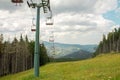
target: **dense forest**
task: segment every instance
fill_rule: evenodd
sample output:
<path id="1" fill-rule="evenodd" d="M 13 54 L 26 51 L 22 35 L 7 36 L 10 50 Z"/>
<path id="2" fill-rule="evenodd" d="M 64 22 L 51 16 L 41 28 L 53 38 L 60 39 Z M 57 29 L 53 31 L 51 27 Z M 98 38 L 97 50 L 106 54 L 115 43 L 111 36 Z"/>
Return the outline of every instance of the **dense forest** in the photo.
<path id="1" fill-rule="evenodd" d="M 117 29 L 116 27 L 111 33 L 110 31 L 107 35 L 103 35 L 103 40 L 101 41 L 100 42 L 96 51 L 94 54 L 95 54 L 95 56 L 102 53 L 107 53 L 116 52 L 116 53 L 120 52 L 120 28 Z"/>
<path id="2" fill-rule="evenodd" d="M 27 34 L 23 40 L 23 37 L 21 33 L 20 39 L 19 41 L 16 37 L 12 40 L 14 41 L 7 40 L 9 41 L 5 41 L 2 33 L 0 36 L 0 76 L 5 76 L 3 75 L 11 74 L 27 70 L 31 68 L 33 68 L 34 56 L 34 43 L 36 42 L 32 41 L 29 41 L 27 36 Z M 46 49 L 44 45 L 45 44 L 40 44 L 40 66 L 46 64 L 48 61 L 49 63 L 49 58 L 48 58 Z"/>

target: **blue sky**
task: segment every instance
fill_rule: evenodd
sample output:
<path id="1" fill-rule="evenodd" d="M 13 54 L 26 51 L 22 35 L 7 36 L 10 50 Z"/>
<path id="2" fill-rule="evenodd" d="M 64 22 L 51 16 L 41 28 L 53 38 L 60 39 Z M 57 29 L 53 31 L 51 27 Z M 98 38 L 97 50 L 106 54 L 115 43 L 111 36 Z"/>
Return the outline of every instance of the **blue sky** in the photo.
<path id="1" fill-rule="evenodd" d="M 103 16 L 106 20 L 107 19 L 114 21 L 114 22 L 116 25 L 120 25 L 120 0 L 118 0 L 118 3 L 116 4 L 118 4 L 116 9 L 106 12 L 108 13 L 103 14 Z"/>

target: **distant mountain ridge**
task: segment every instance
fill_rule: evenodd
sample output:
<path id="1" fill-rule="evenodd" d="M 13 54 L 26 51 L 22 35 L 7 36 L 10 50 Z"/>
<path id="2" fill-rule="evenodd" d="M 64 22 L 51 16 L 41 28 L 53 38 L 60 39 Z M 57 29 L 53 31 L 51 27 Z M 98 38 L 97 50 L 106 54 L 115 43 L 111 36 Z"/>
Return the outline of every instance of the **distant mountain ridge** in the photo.
<path id="1" fill-rule="evenodd" d="M 76 57 L 81 58 L 86 58 L 92 56 L 92 53 L 96 51 L 95 50 L 97 46 L 98 45 L 86 45 L 72 44 L 57 43 L 53 44 L 55 45 L 55 54 L 53 53 L 51 49 L 52 43 L 44 41 L 44 43 L 46 47 L 48 52 L 48 56 L 51 56 L 55 58 L 78 58 Z"/>
<path id="2" fill-rule="evenodd" d="M 91 58 L 92 57 L 92 53 L 85 51 L 81 50 L 76 52 L 75 52 L 67 55 L 62 58 L 66 58 L 77 59 L 84 59 Z"/>

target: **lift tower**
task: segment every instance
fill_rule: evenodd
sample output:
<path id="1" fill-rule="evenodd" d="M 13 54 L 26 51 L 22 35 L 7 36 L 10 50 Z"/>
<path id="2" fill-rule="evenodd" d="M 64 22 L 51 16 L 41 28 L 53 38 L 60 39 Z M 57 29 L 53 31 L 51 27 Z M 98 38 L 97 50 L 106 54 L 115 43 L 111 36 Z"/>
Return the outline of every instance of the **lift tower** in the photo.
<path id="1" fill-rule="evenodd" d="M 30 3 L 27 1 L 28 6 L 33 8 L 37 8 L 37 13 L 36 26 L 36 30 L 35 41 L 35 45 L 34 58 L 34 73 L 35 77 L 39 77 L 39 55 L 40 53 L 39 48 L 40 50 L 39 45 L 40 47 L 39 40 L 39 31 L 40 27 L 39 29 L 40 24 L 39 26 L 40 22 L 40 8 L 43 8 L 44 13 L 47 13 L 49 10 L 51 13 L 50 2 L 49 0 L 41 0 L 42 2 L 38 4 L 37 3 L 33 3 L 33 1 L 31 0 L 31 3 Z"/>
<path id="2" fill-rule="evenodd" d="M 39 45 L 40 47 L 39 40 L 39 34 L 40 32 L 39 31 L 40 27 L 39 29 L 40 25 L 39 26 L 40 22 L 40 8 L 43 8 L 44 13 L 48 13 L 49 12 L 47 11 L 52 12 L 50 6 L 50 0 L 41 0 L 41 3 L 35 3 L 31 0 L 30 0 L 31 2 L 30 3 L 27 1 L 28 6 L 33 8 L 37 8 L 37 14 L 36 18 L 37 16 L 36 23 L 36 30 L 32 30 L 35 31 L 36 31 L 35 40 L 35 45 L 34 58 L 34 73 L 35 77 L 39 77 L 39 55 L 40 53 L 39 48 L 40 50 Z M 11 0 L 12 3 L 16 3 L 16 5 L 24 2 L 22 1 L 24 0 Z M 51 15 L 50 17 L 52 17 Z"/>

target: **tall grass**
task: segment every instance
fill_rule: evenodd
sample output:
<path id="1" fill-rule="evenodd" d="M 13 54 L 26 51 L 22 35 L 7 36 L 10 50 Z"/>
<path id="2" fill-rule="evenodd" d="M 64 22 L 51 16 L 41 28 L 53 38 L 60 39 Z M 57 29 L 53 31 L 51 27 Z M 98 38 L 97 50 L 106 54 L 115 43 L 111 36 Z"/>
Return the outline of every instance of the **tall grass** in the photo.
<path id="1" fill-rule="evenodd" d="M 4 76 L 6 77 L 1 77 L 0 80 L 120 80 L 120 54 L 107 54 L 98 56 L 95 58 L 81 61 L 67 62 L 54 63 L 48 64 L 40 68 L 40 77 L 36 78 L 33 75 L 33 70 L 30 70 L 16 74 L 12 75 Z"/>

